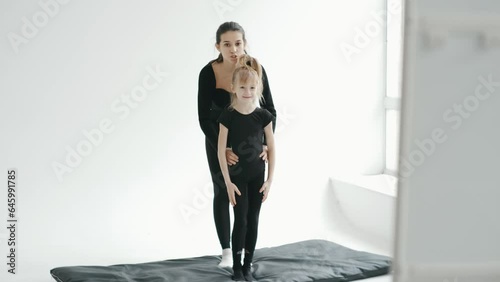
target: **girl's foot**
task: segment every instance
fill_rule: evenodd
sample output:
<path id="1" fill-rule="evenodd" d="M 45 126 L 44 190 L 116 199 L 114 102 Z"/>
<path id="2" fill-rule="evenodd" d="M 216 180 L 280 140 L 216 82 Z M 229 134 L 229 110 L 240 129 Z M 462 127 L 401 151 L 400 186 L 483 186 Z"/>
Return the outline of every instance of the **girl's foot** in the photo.
<path id="1" fill-rule="evenodd" d="M 246 281 L 241 269 L 236 269 L 235 268 L 234 273 L 233 277 L 232 277 L 234 281 Z"/>
<path id="2" fill-rule="evenodd" d="M 219 267 L 223 267 L 224 268 L 228 267 L 232 267 L 233 263 L 232 254 L 232 252 L 230 248 L 225 248 L 227 249 L 223 249 L 222 256 L 222 258 L 219 264 Z"/>
<path id="3" fill-rule="evenodd" d="M 245 279 L 245 281 L 254 281 L 253 274 L 252 276 L 251 266 L 249 265 L 243 265 L 242 272 Z"/>

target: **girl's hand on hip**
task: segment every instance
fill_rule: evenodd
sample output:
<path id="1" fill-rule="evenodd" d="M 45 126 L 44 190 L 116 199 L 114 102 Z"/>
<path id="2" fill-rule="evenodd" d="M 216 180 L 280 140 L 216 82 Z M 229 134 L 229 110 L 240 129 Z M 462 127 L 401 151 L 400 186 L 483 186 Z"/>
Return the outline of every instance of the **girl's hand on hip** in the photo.
<path id="1" fill-rule="evenodd" d="M 233 152 L 231 148 L 226 148 L 226 156 L 227 164 L 230 166 L 235 165 L 239 160 L 238 156 Z"/>
<path id="2" fill-rule="evenodd" d="M 229 200 L 232 206 L 235 206 L 236 204 L 236 198 L 235 193 L 241 196 L 241 193 L 235 184 L 231 182 L 232 183 L 226 184 L 227 188 L 227 192 L 228 194 Z"/>
<path id="3" fill-rule="evenodd" d="M 263 150 L 261 154 L 259 156 L 260 158 L 266 162 L 267 162 L 267 155 L 268 149 L 267 145 L 263 145 Z"/>
<path id="4" fill-rule="evenodd" d="M 264 182 L 264 183 L 259 191 L 259 193 L 263 193 L 262 203 L 263 202 L 267 199 L 271 186 L 271 183 L 268 181 Z"/>

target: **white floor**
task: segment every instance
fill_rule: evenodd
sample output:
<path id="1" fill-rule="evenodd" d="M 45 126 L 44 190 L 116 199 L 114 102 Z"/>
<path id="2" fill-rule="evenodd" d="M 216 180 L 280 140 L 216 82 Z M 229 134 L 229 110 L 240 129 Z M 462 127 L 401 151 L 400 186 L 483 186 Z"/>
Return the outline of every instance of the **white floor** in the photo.
<path id="1" fill-rule="evenodd" d="M 36 261 L 29 262 L 29 264 L 25 262 L 24 265 L 19 265 L 18 267 L 19 275 L 12 275 L 6 274 L 3 270 L 0 276 L 0 281 L 5 282 L 54 282 L 55 280 L 51 277 L 49 273 L 50 269 L 54 267 L 54 263 L 50 259 L 50 254 L 47 254 L 47 256 Z M 357 281 L 370 282 L 393 282 L 393 275 L 385 275 L 381 276 L 359 280 Z M 350 244 L 343 244 L 354 249 L 366 250 L 359 244 L 354 243 Z"/>
<path id="2" fill-rule="evenodd" d="M 296 228 L 296 222 L 285 222 L 283 234 L 287 234 L 286 243 L 281 236 L 276 236 L 275 222 L 269 217 L 263 217 L 261 221 L 262 229 L 259 233 L 259 247 L 270 247 L 311 239 L 323 239 L 331 241 L 352 249 L 370 252 L 383 255 L 392 256 L 391 248 L 392 244 L 390 237 L 383 240 L 369 240 L 370 229 L 362 229 L 363 225 L 357 225 L 349 215 L 358 214 L 355 206 L 350 210 L 348 204 L 360 198 L 366 199 L 373 194 L 367 193 L 360 195 L 342 194 L 342 190 L 336 189 L 337 194 L 325 194 L 323 205 L 329 208 L 322 214 L 325 218 L 323 222 L 318 220 L 307 226 Z M 145 258 L 138 254 L 134 253 L 133 260 L 122 258 L 121 253 L 103 254 L 101 260 L 94 260 L 96 252 L 85 258 L 73 259 L 87 252 L 72 252 L 68 258 L 68 252 L 62 248 L 55 249 L 49 248 L 37 250 L 25 250 L 20 254 L 25 260 L 18 264 L 18 275 L 8 275 L 5 270 L 0 272 L 0 282 L 52 282 L 56 281 L 50 276 L 49 270 L 57 266 L 76 265 L 72 262 L 78 261 L 77 266 L 88 263 L 92 265 L 106 265 L 126 263 L 136 263 L 183 257 L 192 257 L 218 254 L 219 246 L 214 234 L 210 242 L 193 242 L 198 247 L 187 250 L 176 248 L 174 252 L 161 250 L 169 245 L 155 246 L 156 250 L 151 250 L 153 254 Z M 200 230 L 213 230 L 211 213 L 207 212 L 199 217 L 200 222 L 205 222 L 203 226 L 195 226 Z M 393 282 L 393 275 L 385 275 L 377 277 L 359 280 L 365 282 Z M 379 215 L 381 219 L 390 220 L 389 216 Z M 377 200 L 376 195 L 369 200 L 373 203 Z M 142 255 L 150 253 L 148 248 Z M 327 189 L 328 193 L 334 190 Z M 365 191 L 360 189 L 359 194 Z M 307 224 L 306 220 L 300 223 Z M 174 238 L 176 233 L 171 233 Z M 193 224 L 187 227 L 193 228 Z M 333 207 L 331 203 L 336 203 Z M 126 250 L 122 253 L 127 254 Z"/>
<path id="3" fill-rule="evenodd" d="M 34 274 L 30 275 L 24 275 L 21 277 L 17 277 L 14 275 L 4 275 L 1 277 L 1 281 L 8 282 L 56 282 L 48 273 L 48 267 L 40 266 L 36 269 L 32 269 Z M 393 282 L 392 275 L 385 275 L 376 277 L 359 280 L 356 281 L 369 282 Z M 46 273 L 48 275 L 41 277 L 35 273 Z M 40 269 L 42 271 L 36 271 Z"/>
<path id="4" fill-rule="evenodd" d="M 366 279 L 360 280 L 358 281 L 369 282 L 393 282 L 393 278 L 392 275 L 383 275 L 385 276 L 380 276 Z"/>

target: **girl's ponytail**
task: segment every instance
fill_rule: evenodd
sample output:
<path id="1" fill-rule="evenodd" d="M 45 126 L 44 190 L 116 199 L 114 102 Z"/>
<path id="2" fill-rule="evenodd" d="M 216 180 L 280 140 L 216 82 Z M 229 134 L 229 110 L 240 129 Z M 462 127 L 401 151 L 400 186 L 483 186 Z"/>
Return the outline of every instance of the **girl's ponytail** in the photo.
<path id="1" fill-rule="evenodd" d="M 257 59 L 250 56 L 251 55 L 244 54 L 239 58 L 238 63 L 239 66 L 246 66 L 250 67 L 257 72 L 258 75 L 261 80 L 262 80 L 262 68 L 260 64 Z"/>

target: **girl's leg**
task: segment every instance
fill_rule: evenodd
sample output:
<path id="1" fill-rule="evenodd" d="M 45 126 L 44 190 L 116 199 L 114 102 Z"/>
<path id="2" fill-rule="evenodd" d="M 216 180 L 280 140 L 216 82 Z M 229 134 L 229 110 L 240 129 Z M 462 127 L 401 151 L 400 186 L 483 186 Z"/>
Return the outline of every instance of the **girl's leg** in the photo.
<path id="1" fill-rule="evenodd" d="M 220 168 L 217 153 L 209 144 L 206 140 L 206 151 L 214 189 L 213 211 L 215 224 L 218 236 L 222 249 L 230 249 L 230 224 L 229 201 L 226 188 Z"/>
<path id="2" fill-rule="evenodd" d="M 247 225 L 247 229 L 245 243 L 245 249 L 244 268 L 249 269 L 252 261 L 256 245 L 258 232 L 258 228 L 259 216 L 262 203 L 263 193 L 258 193 L 264 182 L 264 170 L 259 175 L 250 181 L 248 185 L 248 204 Z"/>
<path id="3" fill-rule="evenodd" d="M 233 269 L 236 273 L 237 270 L 241 271 L 241 266 L 242 250 L 244 245 L 247 223 L 248 203 L 247 188 L 248 184 L 244 182 L 233 181 L 238 188 L 241 193 L 241 197 L 236 194 L 236 204 L 234 207 L 234 223 L 232 237 L 233 264 Z"/>

